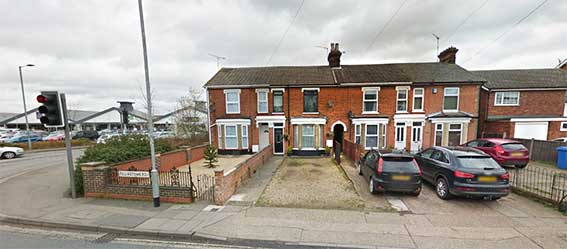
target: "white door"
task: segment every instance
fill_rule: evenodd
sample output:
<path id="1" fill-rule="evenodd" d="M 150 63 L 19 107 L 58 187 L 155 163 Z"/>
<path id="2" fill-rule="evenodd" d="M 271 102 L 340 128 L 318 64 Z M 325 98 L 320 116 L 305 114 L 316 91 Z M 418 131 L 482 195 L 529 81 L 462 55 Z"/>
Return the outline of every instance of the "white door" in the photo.
<path id="1" fill-rule="evenodd" d="M 396 123 L 395 130 L 395 149 L 400 150 L 405 150 L 406 144 L 406 128 L 405 123 Z"/>
<path id="2" fill-rule="evenodd" d="M 419 151 L 420 149 L 421 151 L 422 143 L 422 139 L 423 135 L 422 133 L 423 127 L 423 123 L 421 122 L 413 122 L 412 127 L 411 140 L 410 147 L 410 152 L 414 153 Z"/>
<path id="3" fill-rule="evenodd" d="M 260 152 L 261 150 L 269 145 L 269 129 L 268 125 L 260 125 L 259 128 L 259 148 Z"/>
<path id="4" fill-rule="evenodd" d="M 514 138 L 533 139 L 532 138 L 539 140 L 547 140 L 548 122 L 515 122 Z"/>

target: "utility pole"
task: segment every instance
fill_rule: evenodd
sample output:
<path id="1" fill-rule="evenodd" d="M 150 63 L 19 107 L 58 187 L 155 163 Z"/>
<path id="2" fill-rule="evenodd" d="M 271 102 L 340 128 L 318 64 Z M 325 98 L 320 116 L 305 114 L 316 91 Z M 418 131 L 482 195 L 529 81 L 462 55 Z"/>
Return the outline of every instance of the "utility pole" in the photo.
<path id="1" fill-rule="evenodd" d="M 66 98 L 65 94 L 60 94 L 60 98 L 63 115 L 64 128 L 66 151 L 68 166 L 68 170 L 71 190 L 72 198 L 76 198 L 76 192 L 74 175 L 74 171 L 72 155 L 72 150 L 70 130 L 70 126 L 68 120 L 68 111 L 66 103 Z"/>
<path id="2" fill-rule="evenodd" d="M 216 58 L 217 63 L 217 67 L 219 70 L 220 66 L 220 60 L 225 60 L 228 58 L 221 56 L 220 56 L 210 53 L 207 54 L 215 58 Z"/>
<path id="3" fill-rule="evenodd" d="M 144 20 L 143 13 L 142 0 L 138 0 L 140 23 L 141 30 L 143 51 L 144 65 L 145 75 L 146 89 L 147 99 L 148 115 L 148 133 L 150 146 L 151 160 L 151 175 L 152 191 L 153 201 L 154 207 L 160 207 L 159 181 L 158 176 L 158 172 L 156 166 L 156 160 L 154 140 L 153 133 L 154 126 L 153 125 L 152 102 L 151 101 L 151 91 L 149 75 L 149 69 L 147 55 L 147 49 L 145 31 Z"/>
<path id="4" fill-rule="evenodd" d="M 22 95 L 24 110 L 24 114 L 26 126 L 26 133 L 28 145 L 28 148 L 31 152 L 32 148 L 31 138 L 30 134 L 28 117 L 26 104 L 24 87 L 23 82 L 22 67 L 31 67 L 36 66 L 32 64 L 28 64 L 26 65 L 17 67 L 19 68 L 19 72 L 21 87 Z"/>
<path id="5" fill-rule="evenodd" d="M 436 39 L 436 48 L 437 54 L 435 55 L 439 55 L 439 41 L 440 37 L 433 33 L 432 34 Z"/>

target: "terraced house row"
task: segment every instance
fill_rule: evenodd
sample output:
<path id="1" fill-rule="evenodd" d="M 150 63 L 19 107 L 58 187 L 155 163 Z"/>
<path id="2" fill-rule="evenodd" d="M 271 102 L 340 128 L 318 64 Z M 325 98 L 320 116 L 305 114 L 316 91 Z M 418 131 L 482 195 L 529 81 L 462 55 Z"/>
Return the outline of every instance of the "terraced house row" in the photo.
<path id="1" fill-rule="evenodd" d="M 559 136 L 567 136 L 567 118 L 565 111 L 567 83 L 566 71 L 559 69 L 502 71 L 468 71 L 455 63 L 458 49 L 451 47 L 438 54 L 439 62 L 356 65 L 340 65 L 341 53 L 338 44 L 331 44 L 327 66 L 297 66 L 222 68 L 205 84 L 208 99 L 211 142 L 216 145 L 220 153 L 235 154 L 255 152 L 272 144 L 273 154 L 283 154 L 290 150 L 297 155 L 315 155 L 323 153 L 326 147 L 347 139 L 362 145 L 366 149 L 394 149 L 412 151 L 435 145 L 447 146 L 458 145 L 481 136 L 552 138 Z M 511 74 L 518 78 L 505 79 Z"/>

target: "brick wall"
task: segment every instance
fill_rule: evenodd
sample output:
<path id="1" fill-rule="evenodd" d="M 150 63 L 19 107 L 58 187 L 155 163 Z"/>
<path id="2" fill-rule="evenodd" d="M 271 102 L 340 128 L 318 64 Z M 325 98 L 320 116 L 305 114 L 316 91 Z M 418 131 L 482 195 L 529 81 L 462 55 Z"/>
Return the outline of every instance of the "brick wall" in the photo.
<path id="1" fill-rule="evenodd" d="M 150 185 L 132 185 L 110 184 L 110 167 L 101 162 L 95 162 L 82 164 L 81 167 L 83 174 L 83 180 L 85 197 L 108 198 L 139 200 L 152 200 L 152 189 Z M 170 187 L 160 186 L 160 199 L 164 202 L 185 203 L 189 203 L 193 202 L 192 193 L 189 187 Z"/>
<path id="2" fill-rule="evenodd" d="M 494 106 L 495 96 L 495 92 L 490 92 L 488 103 L 488 116 L 503 115 L 544 115 L 563 116 L 565 92 L 564 90 L 547 90 L 543 91 L 520 91 L 520 106 Z"/>
<path id="3" fill-rule="evenodd" d="M 156 163 L 161 171 L 169 171 L 174 167 L 178 168 L 180 167 L 199 160 L 203 158 L 204 152 L 208 144 L 203 145 L 197 146 L 187 149 L 183 149 L 161 154 L 156 154 Z M 151 170 L 151 161 L 150 157 L 138 160 L 133 160 L 112 165 L 112 166 L 121 170 L 128 170 L 131 166 L 141 171 L 146 170 Z"/>
<path id="4" fill-rule="evenodd" d="M 245 161 L 236 166 L 235 168 L 227 172 L 223 170 L 215 170 L 215 179 L 214 200 L 217 205 L 222 205 L 233 195 L 243 182 L 252 177 L 256 170 L 272 157 L 272 146 L 268 146 Z"/>
<path id="5" fill-rule="evenodd" d="M 360 155 L 364 150 L 364 148 L 360 145 L 358 145 L 351 141 L 347 139 L 343 139 L 343 153 L 351 160 L 356 163 L 360 160 Z"/>

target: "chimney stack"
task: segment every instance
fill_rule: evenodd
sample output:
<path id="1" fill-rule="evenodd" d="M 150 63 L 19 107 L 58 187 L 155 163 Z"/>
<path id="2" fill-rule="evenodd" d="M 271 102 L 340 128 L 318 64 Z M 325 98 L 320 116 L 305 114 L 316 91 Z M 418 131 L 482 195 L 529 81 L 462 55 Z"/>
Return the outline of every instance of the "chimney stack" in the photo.
<path id="1" fill-rule="evenodd" d="M 332 67 L 340 67 L 340 58 L 342 54 L 339 49 L 339 44 L 337 43 L 331 43 L 330 50 L 328 57 L 329 66 Z"/>
<path id="2" fill-rule="evenodd" d="M 443 51 L 438 55 L 439 61 L 439 62 L 444 63 L 455 64 L 456 60 L 456 54 L 458 51 L 458 49 L 454 47 L 449 47 Z"/>
<path id="3" fill-rule="evenodd" d="M 564 62 L 563 60 L 563 64 L 558 67 L 563 70 L 567 70 L 567 58 Z"/>

